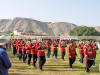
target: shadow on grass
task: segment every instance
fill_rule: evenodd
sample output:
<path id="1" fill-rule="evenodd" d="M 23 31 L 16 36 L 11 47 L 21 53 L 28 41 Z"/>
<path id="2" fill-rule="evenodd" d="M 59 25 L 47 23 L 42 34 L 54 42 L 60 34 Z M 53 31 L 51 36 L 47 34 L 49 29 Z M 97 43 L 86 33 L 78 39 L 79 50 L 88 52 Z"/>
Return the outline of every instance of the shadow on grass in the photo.
<path id="1" fill-rule="evenodd" d="M 90 73 L 100 73 L 99 71 L 90 71 Z"/>
<path id="2" fill-rule="evenodd" d="M 85 71 L 85 67 L 83 67 L 73 66 L 73 68 L 69 68 L 69 66 L 67 65 L 45 65 L 44 68 L 45 71 Z"/>
<path id="3" fill-rule="evenodd" d="M 43 67 L 46 68 L 59 68 L 57 69 L 62 68 L 70 68 L 68 67 Z"/>
<path id="4" fill-rule="evenodd" d="M 26 74 L 22 73 L 24 74 L 16 73 L 10 73 L 7 75 L 39 75 L 37 74 Z"/>
<path id="5" fill-rule="evenodd" d="M 90 70 L 91 73 L 100 73 L 99 68 L 100 67 L 92 67 Z"/>
<path id="6" fill-rule="evenodd" d="M 33 68 L 27 67 L 23 67 L 25 66 L 19 67 L 21 66 L 15 66 L 17 67 L 13 67 L 13 69 L 24 70 L 28 69 L 32 69 Z"/>
<path id="7" fill-rule="evenodd" d="M 11 63 L 17 64 L 22 63 L 22 61 L 18 62 L 20 61 L 12 61 Z"/>
<path id="8" fill-rule="evenodd" d="M 85 69 L 85 67 L 73 66 L 73 69 Z"/>
<path id="9" fill-rule="evenodd" d="M 46 66 L 70 66 L 68 65 L 43 65 Z"/>
<path id="10" fill-rule="evenodd" d="M 79 69 L 81 70 L 77 69 L 69 70 L 70 69 L 66 70 L 68 69 L 61 70 L 63 69 L 58 70 L 54 69 L 44 69 L 44 71 L 85 71 L 83 70 Z"/>

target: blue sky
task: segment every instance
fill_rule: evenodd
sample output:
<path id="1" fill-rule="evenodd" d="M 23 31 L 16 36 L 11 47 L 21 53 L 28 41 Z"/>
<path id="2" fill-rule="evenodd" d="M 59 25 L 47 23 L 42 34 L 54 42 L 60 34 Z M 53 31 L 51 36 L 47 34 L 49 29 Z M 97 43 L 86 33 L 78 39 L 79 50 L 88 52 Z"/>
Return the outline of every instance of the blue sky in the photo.
<path id="1" fill-rule="evenodd" d="M 79 25 L 96 26 L 100 26 L 100 0 L 0 0 L 0 19 L 6 18 L 7 19 L 11 19 L 15 17 L 22 17 L 31 18 L 42 21 L 51 22 L 68 22 L 73 23 Z"/>

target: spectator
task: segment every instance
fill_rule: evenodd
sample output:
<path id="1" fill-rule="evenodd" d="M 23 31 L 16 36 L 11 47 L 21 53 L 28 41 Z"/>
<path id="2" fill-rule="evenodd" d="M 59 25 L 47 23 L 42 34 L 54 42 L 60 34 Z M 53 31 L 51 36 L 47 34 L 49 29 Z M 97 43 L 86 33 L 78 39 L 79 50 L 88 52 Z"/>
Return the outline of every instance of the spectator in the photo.
<path id="1" fill-rule="evenodd" d="M 2 39 L 0 39 L 0 75 L 8 75 L 8 70 L 11 67 L 11 63 L 9 59 L 9 57 L 8 54 L 6 53 L 6 48 L 4 48 L 4 45 L 6 43 L 6 41 L 2 41 Z M 2 42 L 1 41 L 2 41 Z"/>

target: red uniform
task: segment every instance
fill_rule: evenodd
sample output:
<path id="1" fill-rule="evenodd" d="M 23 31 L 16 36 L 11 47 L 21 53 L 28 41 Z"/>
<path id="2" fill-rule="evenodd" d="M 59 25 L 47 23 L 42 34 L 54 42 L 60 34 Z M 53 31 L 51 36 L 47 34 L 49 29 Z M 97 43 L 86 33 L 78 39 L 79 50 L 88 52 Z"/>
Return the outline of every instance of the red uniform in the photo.
<path id="1" fill-rule="evenodd" d="M 43 48 L 41 46 L 40 48 L 40 44 L 37 48 L 38 52 L 37 53 L 38 56 L 45 56 L 45 52 Z"/>
<path id="2" fill-rule="evenodd" d="M 35 49 L 38 50 L 39 44 L 39 42 L 36 42 L 36 46 Z"/>
<path id="3" fill-rule="evenodd" d="M 23 41 L 21 42 L 22 48 L 22 52 L 26 51 L 25 48 L 25 42 Z"/>
<path id="4" fill-rule="evenodd" d="M 80 43 L 78 46 L 79 52 L 81 54 L 85 53 L 84 52 L 83 47 Z"/>
<path id="5" fill-rule="evenodd" d="M 44 52 L 45 47 L 43 46 L 43 42 L 41 43 L 42 42 L 38 43 L 37 42 L 37 47 L 36 47 L 38 51 L 37 53 L 39 60 L 39 67 L 41 71 L 42 69 L 43 64 L 44 65 L 46 60 L 45 55 L 45 50 Z"/>
<path id="6" fill-rule="evenodd" d="M 84 50 L 84 55 L 88 57 L 88 59 L 93 59 L 93 55 L 94 55 L 93 49 L 91 45 L 85 45 Z"/>
<path id="7" fill-rule="evenodd" d="M 87 72 L 91 71 L 88 69 L 93 65 L 94 61 L 94 54 L 92 45 L 88 44 L 84 46 L 84 54 L 86 58 L 86 72 Z"/>
<path id="8" fill-rule="evenodd" d="M 54 51 L 59 49 L 57 48 L 58 46 L 56 42 L 54 40 L 53 45 L 53 49 Z"/>
<path id="9" fill-rule="evenodd" d="M 18 51 L 18 47 L 20 42 L 18 41 L 16 41 L 16 48 Z"/>
<path id="10" fill-rule="evenodd" d="M 70 68 L 72 68 L 72 64 L 75 62 L 76 56 L 76 52 L 75 45 L 71 44 L 70 44 L 67 49 L 69 58 L 69 62 Z"/>
<path id="11" fill-rule="evenodd" d="M 69 43 L 69 40 L 66 40 L 67 43 Z"/>
<path id="12" fill-rule="evenodd" d="M 48 50 L 47 53 L 47 57 L 50 58 L 51 50 L 51 44 L 50 40 L 47 40 L 46 43 L 46 49 Z"/>
<path id="13" fill-rule="evenodd" d="M 59 42 L 60 44 L 61 56 L 61 57 L 64 61 L 65 51 L 65 46 L 66 46 L 65 42 Z"/>
<path id="14" fill-rule="evenodd" d="M 60 46 L 61 52 L 65 52 L 65 42 L 63 45 L 60 41 Z"/>
<path id="15" fill-rule="evenodd" d="M 37 54 L 37 51 L 35 45 L 36 47 L 35 43 L 32 43 L 30 44 L 31 54 Z"/>
<path id="16" fill-rule="evenodd" d="M 18 45 L 18 51 L 22 51 L 22 48 L 21 41 Z"/>
<path id="17" fill-rule="evenodd" d="M 74 58 L 76 55 L 76 50 L 74 45 L 70 44 L 68 47 L 67 52 L 68 50 L 68 55 L 72 57 L 70 58 Z"/>
<path id="18" fill-rule="evenodd" d="M 96 48 L 95 50 L 96 46 L 92 43 L 91 45 L 93 50 L 93 54 L 96 55 Z"/>
<path id="19" fill-rule="evenodd" d="M 31 52 L 31 51 L 28 45 L 26 43 L 25 47 L 27 55 L 28 54 L 32 53 Z"/>
<path id="20" fill-rule="evenodd" d="M 46 45 L 47 50 L 51 50 L 51 45 L 49 40 L 48 42 L 47 40 Z"/>

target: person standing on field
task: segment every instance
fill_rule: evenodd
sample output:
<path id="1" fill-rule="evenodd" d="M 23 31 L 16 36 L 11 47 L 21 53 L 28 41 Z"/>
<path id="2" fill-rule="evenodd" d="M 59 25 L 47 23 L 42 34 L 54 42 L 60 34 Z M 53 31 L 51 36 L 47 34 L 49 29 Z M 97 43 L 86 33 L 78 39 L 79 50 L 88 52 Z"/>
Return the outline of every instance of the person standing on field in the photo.
<path id="1" fill-rule="evenodd" d="M 43 46 L 43 42 L 41 41 L 39 41 L 39 44 L 37 48 L 37 53 L 39 60 L 39 67 L 42 72 L 43 68 L 43 64 L 44 65 L 46 61 L 45 53 L 44 49 L 45 50 Z"/>
<path id="2" fill-rule="evenodd" d="M 11 63 L 8 55 L 5 48 L 2 46 L 5 44 L 5 40 L 3 43 L 1 41 L 0 46 L 0 75 L 8 75 L 8 70 L 11 66 Z M 1 38 L 0 41 L 2 40 Z"/>
<path id="3" fill-rule="evenodd" d="M 58 48 L 58 44 L 56 40 L 54 40 L 52 44 L 53 44 L 53 53 L 52 58 L 54 55 L 57 60 L 58 49 L 57 46 Z"/>
<path id="4" fill-rule="evenodd" d="M 67 45 L 66 46 L 65 41 L 60 41 L 60 43 L 59 41 L 60 45 L 61 55 L 61 59 L 64 60 L 65 52 L 65 48 Z"/>
<path id="5" fill-rule="evenodd" d="M 88 71 L 89 73 L 91 66 L 92 66 L 94 62 L 94 58 L 95 54 L 91 45 L 91 42 L 89 40 L 86 45 L 84 47 L 84 53 L 86 61 L 86 68 L 85 68 L 87 73 Z"/>
<path id="6" fill-rule="evenodd" d="M 69 65 L 71 69 L 72 67 L 73 62 L 74 63 L 76 59 L 76 54 L 77 56 L 76 52 L 75 45 L 73 41 L 70 42 L 72 43 L 68 46 L 67 50 L 69 61 Z"/>

